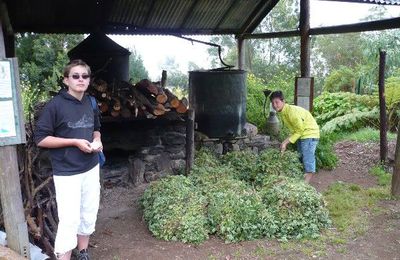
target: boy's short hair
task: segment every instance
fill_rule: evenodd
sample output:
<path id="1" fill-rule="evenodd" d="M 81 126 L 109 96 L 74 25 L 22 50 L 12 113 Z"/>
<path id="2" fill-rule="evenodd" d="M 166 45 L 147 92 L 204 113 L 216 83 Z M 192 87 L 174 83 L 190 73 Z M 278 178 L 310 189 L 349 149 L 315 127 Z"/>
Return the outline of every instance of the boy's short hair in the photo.
<path id="1" fill-rule="evenodd" d="M 282 101 L 284 100 L 284 96 L 282 92 L 283 91 L 277 90 L 279 91 L 273 91 L 270 95 L 270 101 L 272 101 L 274 99 L 278 98 Z"/>
<path id="2" fill-rule="evenodd" d="M 72 60 L 64 67 L 64 71 L 63 73 L 64 77 L 68 77 L 70 72 L 72 68 L 77 66 L 81 66 L 85 67 L 89 75 L 91 74 L 91 70 L 89 65 L 87 63 L 80 59 L 74 59 L 76 60 Z"/>

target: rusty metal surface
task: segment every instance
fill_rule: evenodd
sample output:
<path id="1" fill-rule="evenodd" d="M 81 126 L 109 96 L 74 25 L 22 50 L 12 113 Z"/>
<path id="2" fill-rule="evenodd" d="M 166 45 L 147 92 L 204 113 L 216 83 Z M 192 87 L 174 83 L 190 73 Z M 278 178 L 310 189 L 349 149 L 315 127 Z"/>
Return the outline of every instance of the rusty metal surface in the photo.
<path id="1" fill-rule="evenodd" d="M 238 34 L 251 32 L 271 10 L 279 0 L 113 0 L 30 0 L 3 0 L 14 32 L 63 33 L 88 33 L 98 30 L 111 34 L 209 34 Z"/>

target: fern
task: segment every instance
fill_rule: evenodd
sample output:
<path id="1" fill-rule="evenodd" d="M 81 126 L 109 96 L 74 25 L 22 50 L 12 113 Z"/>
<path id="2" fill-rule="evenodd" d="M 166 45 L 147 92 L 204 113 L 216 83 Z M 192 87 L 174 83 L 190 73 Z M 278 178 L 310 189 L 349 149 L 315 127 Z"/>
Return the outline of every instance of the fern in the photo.
<path id="1" fill-rule="evenodd" d="M 329 93 L 325 92 L 314 100 L 314 114 L 317 121 L 319 125 L 323 125 L 328 122 L 337 117 L 347 115 L 345 114 L 351 113 L 352 110 L 364 112 L 371 110 L 378 105 L 378 100 L 377 95 L 358 95 L 353 93 L 343 92 L 333 93 Z"/>
<path id="2" fill-rule="evenodd" d="M 331 133 L 339 131 L 348 130 L 354 130 L 363 127 L 370 126 L 379 121 L 379 111 L 378 107 L 373 109 L 368 111 L 363 111 L 353 110 L 349 112 L 352 112 L 335 118 L 326 123 L 322 128 L 321 131 L 325 133 Z"/>

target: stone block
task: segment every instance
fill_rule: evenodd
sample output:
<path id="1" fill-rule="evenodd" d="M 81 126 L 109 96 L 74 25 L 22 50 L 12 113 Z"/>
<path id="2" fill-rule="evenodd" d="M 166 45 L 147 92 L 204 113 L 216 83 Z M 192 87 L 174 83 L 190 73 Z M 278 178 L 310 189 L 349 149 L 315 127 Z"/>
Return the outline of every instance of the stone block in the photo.
<path id="1" fill-rule="evenodd" d="M 163 135 L 161 139 L 162 140 L 162 144 L 166 146 L 171 145 L 184 145 L 186 142 L 186 135 L 181 133 L 175 132 L 168 132 Z"/>

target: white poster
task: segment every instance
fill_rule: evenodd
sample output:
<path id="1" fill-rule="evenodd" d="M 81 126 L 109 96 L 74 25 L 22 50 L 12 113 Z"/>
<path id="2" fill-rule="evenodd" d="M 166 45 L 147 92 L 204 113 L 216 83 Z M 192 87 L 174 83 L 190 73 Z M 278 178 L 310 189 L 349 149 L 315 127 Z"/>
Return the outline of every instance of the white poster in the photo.
<path id="1" fill-rule="evenodd" d="M 0 98 L 12 98 L 12 84 L 10 64 L 12 64 L 8 61 L 0 61 Z"/>
<path id="2" fill-rule="evenodd" d="M 0 138 L 5 137 L 12 137 L 16 136 L 15 118 L 14 113 L 13 103 L 10 99 L 9 101 L 0 101 Z"/>

